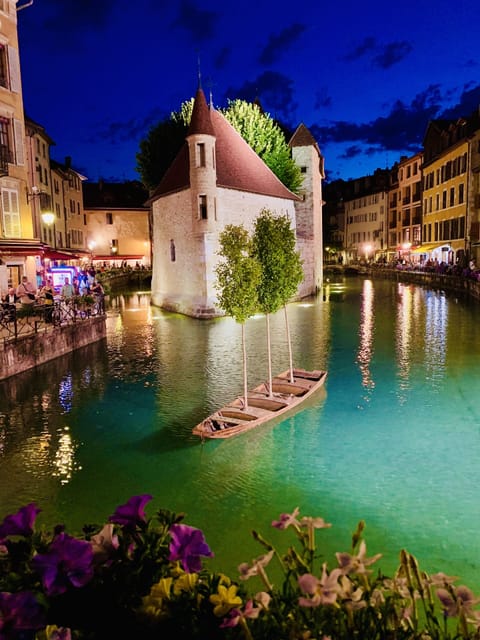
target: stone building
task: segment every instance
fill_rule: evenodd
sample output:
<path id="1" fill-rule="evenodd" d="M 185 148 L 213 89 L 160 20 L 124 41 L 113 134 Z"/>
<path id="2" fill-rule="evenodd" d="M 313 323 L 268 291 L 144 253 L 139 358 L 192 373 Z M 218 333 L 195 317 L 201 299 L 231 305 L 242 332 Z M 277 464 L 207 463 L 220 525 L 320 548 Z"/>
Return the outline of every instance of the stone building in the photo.
<path id="1" fill-rule="evenodd" d="M 278 215 L 287 215 L 297 235 L 297 247 L 305 264 L 305 278 L 298 291 L 298 297 L 314 294 L 321 286 L 321 187 L 318 183 L 323 175 L 323 160 L 316 144 L 306 128 L 300 127 L 292 139 L 292 154 L 306 175 L 303 193 L 299 196 L 289 191 L 224 117 L 221 113 L 208 106 L 203 91 L 200 87 L 196 94 L 191 121 L 185 143 L 149 200 L 152 208 L 153 250 L 152 279 L 152 304 L 193 317 L 206 318 L 222 315 L 222 311 L 216 307 L 215 267 L 218 262 L 219 236 L 227 224 L 242 225 L 249 231 L 253 230 L 255 220 L 264 208 Z M 316 203 L 314 215 L 311 210 L 312 199 Z"/>

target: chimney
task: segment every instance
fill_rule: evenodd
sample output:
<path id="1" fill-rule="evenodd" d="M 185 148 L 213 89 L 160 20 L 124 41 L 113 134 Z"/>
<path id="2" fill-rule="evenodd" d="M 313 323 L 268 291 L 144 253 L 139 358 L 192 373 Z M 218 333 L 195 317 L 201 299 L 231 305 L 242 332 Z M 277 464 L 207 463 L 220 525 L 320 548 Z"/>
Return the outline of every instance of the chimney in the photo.
<path id="1" fill-rule="evenodd" d="M 65 167 L 68 169 L 72 168 L 71 167 L 71 156 L 66 156 L 65 159 Z"/>

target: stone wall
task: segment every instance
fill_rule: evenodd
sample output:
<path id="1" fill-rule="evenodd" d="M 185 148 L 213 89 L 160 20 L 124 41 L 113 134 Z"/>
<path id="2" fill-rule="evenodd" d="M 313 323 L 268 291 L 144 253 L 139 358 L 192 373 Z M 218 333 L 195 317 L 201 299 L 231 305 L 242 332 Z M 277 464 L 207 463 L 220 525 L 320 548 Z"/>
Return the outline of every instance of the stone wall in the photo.
<path id="1" fill-rule="evenodd" d="M 106 338 L 106 327 L 105 316 L 98 316 L 78 323 L 56 327 L 53 331 L 34 333 L 19 338 L 15 341 L 6 343 L 0 351 L 0 380 L 5 379 L 54 359 L 79 348 Z"/>

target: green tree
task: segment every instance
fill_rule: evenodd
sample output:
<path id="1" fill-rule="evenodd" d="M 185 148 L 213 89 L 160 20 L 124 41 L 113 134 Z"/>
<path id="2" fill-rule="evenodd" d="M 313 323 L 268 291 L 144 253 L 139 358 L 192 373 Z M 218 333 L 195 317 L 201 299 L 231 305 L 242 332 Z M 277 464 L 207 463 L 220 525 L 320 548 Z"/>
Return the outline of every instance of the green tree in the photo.
<path id="1" fill-rule="evenodd" d="M 140 143 L 140 148 L 136 156 L 137 164 L 136 169 L 145 187 L 151 192 L 157 187 L 163 176 L 173 161 L 184 143 L 191 117 L 194 99 L 182 103 L 179 112 L 172 112 L 169 117 L 151 127 L 146 136 Z"/>
<path id="2" fill-rule="evenodd" d="M 300 168 L 294 161 L 284 134 L 278 125 L 269 115 L 264 113 L 257 104 L 251 103 L 238 99 L 229 102 L 227 109 L 222 110 L 225 117 L 275 174 L 292 192 L 297 193 L 302 185 L 303 179 Z"/>
<path id="3" fill-rule="evenodd" d="M 300 169 L 293 160 L 285 136 L 280 128 L 269 115 L 264 114 L 258 106 L 241 100 L 230 101 L 228 108 L 221 111 L 225 117 L 285 185 L 293 192 L 298 192 L 303 180 Z M 151 127 L 145 139 L 140 142 L 140 149 L 136 156 L 137 164 L 136 169 L 145 187 L 151 191 L 156 187 L 184 143 L 193 110 L 194 98 L 182 103 L 179 112 L 172 112 L 169 119 L 164 120 Z"/>
<path id="4" fill-rule="evenodd" d="M 167 119 L 151 127 L 146 137 L 140 143 L 140 149 L 136 156 L 137 164 L 136 169 L 146 189 L 152 192 L 156 187 L 176 156 L 184 142 L 187 128 L 183 123 Z"/>
<path id="5" fill-rule="evenodd" d="M 241 324 L 242 337 L 244 399 L 245 409 L 248 406 L 247 358 L 246 349 L 245 321 L 258 310 L 258 293 L 261 276 L 261 266 L 256 258 L 252 256 L 252 241 L 244 227 L 240 225 L 227 225 L 220 235 L 220 249 L 218 253 L 221 258 L 215 269 L 217 279 L 215 285 L 218 295 L 218 306 L 235 319 L 235 321 Z"/>
<path id="6" fill-rule="evenodd" d="M 287 303 L 295 294 L 299 285 L 303 278 L 302 262 L 299 254 L 296 250 L 296 242 L 295 233 L 291 226 L 291 222 L 287 215 L 275 216 L 268 209 L 263 209 L 255 222 L 253 238 L 253 254 L 262 265 L 262 276 L 258 293 L 260 308 L 266 315 L 269 392 L 272 396 L 272 371 L 271 354 L 270 315 L 284 307 L 289 356 L 290 372 L 290 378 L 293 383 L 293 362 L 287 310 Z"/>

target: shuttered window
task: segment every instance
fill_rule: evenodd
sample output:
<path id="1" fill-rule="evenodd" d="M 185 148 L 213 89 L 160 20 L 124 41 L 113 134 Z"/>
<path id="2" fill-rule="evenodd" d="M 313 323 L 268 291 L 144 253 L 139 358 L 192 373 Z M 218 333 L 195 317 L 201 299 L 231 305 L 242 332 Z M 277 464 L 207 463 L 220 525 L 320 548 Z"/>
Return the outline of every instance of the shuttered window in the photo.
<path id="1" fill-rule="evenodd" d="M 21 237 L 21 231 L 19 205 L 18 193 L 16 190 L 3 188 L 1 193 L 2 195 L 2 215 L 3 229 L 5 237 L 12 238 L 17 238 Z"/>
<path id="2" fill-rule="evenodd" d="M 21 121 L 17 119 L 13 119 L 13 124 L 15 147 L 15 159 L 17 165 L 24 165 L 25 163 L 24 143 L 23 130 L 23 126 Z"/>
<path id="3" fill-rule="evenodd" d="M 21 80 L 20 71 L 19 54 L 17 49 L 9 45 L 8 50 L 9 67 L 10 75 L 10 88 L 12 92 L 21 93 Z"/>

